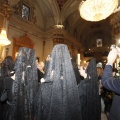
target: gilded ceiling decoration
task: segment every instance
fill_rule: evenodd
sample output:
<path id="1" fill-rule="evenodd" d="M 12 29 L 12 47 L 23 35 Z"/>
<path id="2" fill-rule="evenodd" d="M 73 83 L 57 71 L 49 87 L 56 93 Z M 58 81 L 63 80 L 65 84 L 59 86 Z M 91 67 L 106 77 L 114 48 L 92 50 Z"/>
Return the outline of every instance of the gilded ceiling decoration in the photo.
<path id="1" fill-rule="evenodd" d="M 63 5 L 69 0 L 57 0 L 58 5 L 61 12 Z"/>

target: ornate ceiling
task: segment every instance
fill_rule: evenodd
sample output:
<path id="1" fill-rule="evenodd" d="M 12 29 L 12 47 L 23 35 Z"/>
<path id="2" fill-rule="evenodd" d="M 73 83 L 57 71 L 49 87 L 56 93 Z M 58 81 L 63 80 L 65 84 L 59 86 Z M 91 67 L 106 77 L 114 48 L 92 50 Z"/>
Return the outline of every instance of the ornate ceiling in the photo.
<path id="1" fill-rule="evenodd" d="M 37 14 L 37 18 L 38 16 L 41 17 L 43 19 L 44 29 L 46 31 L 53 28 L 53 26 L 59 24 L 63 24 L 65 28 L 65 29 L 69 34 L 73 36 L 81 43 L 85 49 L 86 50 L 91 49 L 94 47 L 96 47 L 96 39 L 102 39 L 102 41 L 103 45 L 108 47 L 111 43 L 112 45 L 113 40 L 111 32 L 110 17 L 109 17 L 106 19 L 99 22 L 90 22 L 83 20 L 80 16 L 78 8 L 80 3 L 83 0 L 23 0 L 26 1 L 32 1 L 38 7 L 41 14 L 40 15 L 42 16 L 39 16 L 39 14 Z"/>
<path id="2" fill-rule="evenodd" d="M 103 43 L 104 46 L 108 46 L 113 43 L 112 42 L 113 39 L 111 33 L 110 17 L 105 20 L 103 20 L 99 22 L 90 22 L 83 20 L 80 16 L 78 9 L 79 5 L 82 0 L 39 0 L 41 1 L 37 0 L 37 1 L 41 7 L 44 6 L 44 8 L 42 8 L 44 16 L 45 16 L 48 21 L 52 18 L 55 21 L 51 24 L 48 25 L 50 26 L 46 26 L 46 29 L 55 25 L 56 24 L 63 24 L 65 28 L 72 36 L 76 37 L 77 40 L 81 42 L 84 47 L 84 48 L 89 49 L 89 48 L 91 49 L 94 47 L 96 47 L 96 39 L 102 39 Z"/>
<path id="3" fill-rule="evenodd" d="M 61 11 L 64 5 L 68 0 L 57 0 L 58 5 L 60 10 Z"/>

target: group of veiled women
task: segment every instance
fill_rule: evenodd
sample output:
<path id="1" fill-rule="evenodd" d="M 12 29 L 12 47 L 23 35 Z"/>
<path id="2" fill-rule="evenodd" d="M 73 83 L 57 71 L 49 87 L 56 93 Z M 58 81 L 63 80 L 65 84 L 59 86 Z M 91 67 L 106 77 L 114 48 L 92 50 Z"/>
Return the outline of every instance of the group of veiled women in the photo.
<path id="1" fill-rule="evenodd" d="M 1 66 L 0 89 L 0 120 L 100 120 L 101 112 L 100 107 L 100 101 L 98 83 L 98 79 L 96 70 L 96 66 L 95 59 L 92 59 L 89 64 L 85 71 L 86 71 L 87 77 L 82 81 L 80 75 L 75 59 L 71 59 L 67 46 L 63 44 L 55 45 L 52 51 L 50 60 L 46 64 L 44 78 L 43 76 L 44 81 L 40 85 L 38 82 L 37 72 L 37 68 L 35 64 L 36 60 L 35 50 L 23 47 L 19 48 L 19 53 L 17 57 L 15 63 L 10 56 L 6 57 L 2 63 Z M 5 100 L 5 93 L 7 90 L 7 97 Z"/>

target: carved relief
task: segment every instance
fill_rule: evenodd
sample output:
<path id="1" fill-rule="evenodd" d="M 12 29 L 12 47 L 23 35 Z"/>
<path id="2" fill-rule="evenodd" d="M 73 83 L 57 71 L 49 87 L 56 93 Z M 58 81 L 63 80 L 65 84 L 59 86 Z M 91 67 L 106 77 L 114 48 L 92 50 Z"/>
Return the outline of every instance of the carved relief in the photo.
<path id="1" fill-rule="evenodd" d="M 58 5 L 61 12 L 63 6 L 67 1 L 68 0 L 57 0 Z"/>
<path id="2" fill-rule="evenodd" d="M 64 35 L 62 34 L 54 34 L 53 40 L 53 44 L 56 45 L 57 44 L 64 43 Z"/>
<path id="3" fill-rule="evenodd" d="M 13 6 L 19 2 L 21 0 L 10 0 L 10 5 Z"/>
<path id="4" fill-rule="evenodd" d="M 15 5 L 13 7 L 15 15 L 16 14 L 21 16 L 21 1 L 20 1 Z"/>
<path id="5" fill-rule="evenodd" d="M 12 14 L 12 10 L 10 5 L 7 0 L 1 0 L 0 3 L 0 14 L 7 18 L 8 20 L 10 18 Z"/>

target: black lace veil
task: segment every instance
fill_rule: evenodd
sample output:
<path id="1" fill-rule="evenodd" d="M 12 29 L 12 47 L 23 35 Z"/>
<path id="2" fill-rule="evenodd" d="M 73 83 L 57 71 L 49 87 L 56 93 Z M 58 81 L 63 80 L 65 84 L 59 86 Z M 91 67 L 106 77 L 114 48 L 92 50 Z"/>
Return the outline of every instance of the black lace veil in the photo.
<path id="1" fill-rule="evenodd" d="M 73 68 L 71 61 L 69 52 L 67 46 L 63 44 L 57 44 L 59 45 L 55 45 L 52 51 L 51 58 L 51 59 L 49 62 L 49 64 L 47 72 L 44 77 L 45 81 L 46 82 L 42 83 L 35 100 L 37 110 L 36 108 L 36 111 L 35 120 L 82 120 L 81 113 L 81 107 L 79 98 L 77 85 L 75 76 Z"/>
<path id="2" fill-rule="evenodd" d="M 14 98 L 11 112 L 12 116 L 12 120 L 33 120 L 33 99 L 36 93 L 38 81 L 37 78 L 37 69 L 35 64 L 36 60 L 35 51 L 32 49 L 27 48 L 23 47 L 22 46 L 19 50 L 19 53 L 16 60 L 15 67 L 15 76 L 14 89 Z"/>
<path id="3" fill-rule="evenodd" d="M 6 97 L 4 98 L 8 98 L 3 100 L 5 101 L 0 101 L 0 120 L 6 120 L 6 116 L 8 115 L 8 103 L 7 105 L 8 100 L 11 100 L 9 99 L 13 96 L 9 95 L 9 91 L 8 86 L 11 86 L 11 80 L 7 81 L 6 82 L 6 78 L 7 78 L 13 75 L 14 74 L 13 70 L 14 72 L 14 64 L 15 66 L 14 61 L 11 56 L 9 56 L 5 57 L 6 58 L 2 61 L 1 65 L 1 69 L 0 84 L 0 96 L 1 98 L 1 93 L 5 93 L 2 95 Z M 2 92 L 5 90 L 6 90 L 6 92 Z M 7 95 L 4 94 L 7 93 Z"/>
<path id="4" fill-rule="evenodd" d="M 82 85 L 84 92 L 84 93 L 81 99 L 82 105 L 82 110 L 83 120 L 101 120 L 101 105 L 99 93 L 98 83 L 98 79 L 96 65 L 96 61 L 93 57 L 89 63 L 89 64 L 86 70 L 87 75 L 87 79 L 84 80 Z"/>
<path id="5" fill-rule="evenodd" d="M 75 75 L 77 83 L 78 84 L 79 84 L 82 78 L 81 77 L 79 72 L 78 65 L 76 63 L 76 56 L 73 56 L 72 59 L 72 63 Z"/>

